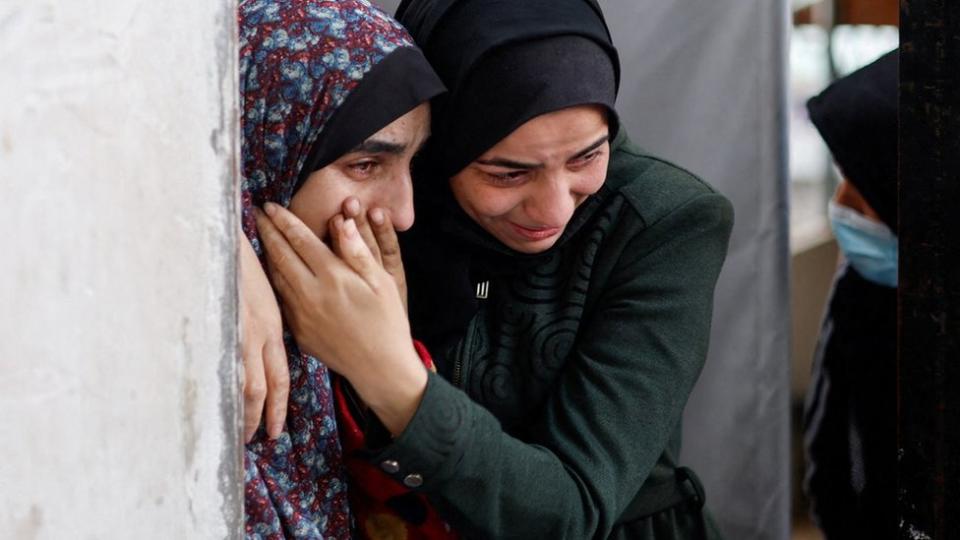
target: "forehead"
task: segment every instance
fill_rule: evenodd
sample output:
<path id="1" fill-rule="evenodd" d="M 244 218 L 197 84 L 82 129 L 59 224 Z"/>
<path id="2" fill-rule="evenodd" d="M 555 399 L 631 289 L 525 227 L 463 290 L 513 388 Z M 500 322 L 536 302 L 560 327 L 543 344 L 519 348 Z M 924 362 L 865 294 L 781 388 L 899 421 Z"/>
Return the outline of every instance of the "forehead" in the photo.
<path id="1" fill-rule="evenodd" d="M 430 122 L 430 103 L 423 103 L 392 122 L 371 136 L 370 139 L 374 139 L 398 143 L 415 143 L 426 139 L 429 132 Z"/>
<path id="2" fill-rule="evenodd" d="M 498 157 L 502 154 L 514 154 L 519 153 L 545 155 L 551 155 L 558 152 L 579 151 L 605 134 L 608 130 L 607 112 L 602 106 L 582 105 L 540 115 L 526 122 L 482 155 L 481 158 Z"/>

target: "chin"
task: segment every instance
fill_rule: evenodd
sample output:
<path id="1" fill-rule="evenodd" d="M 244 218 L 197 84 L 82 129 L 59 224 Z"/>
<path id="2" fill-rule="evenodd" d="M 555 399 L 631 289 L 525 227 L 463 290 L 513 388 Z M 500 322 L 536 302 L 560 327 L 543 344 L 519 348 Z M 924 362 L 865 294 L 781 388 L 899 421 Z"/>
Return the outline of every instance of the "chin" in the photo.
<path id="1" fill-rule="evenodd" d="M 556 239 L 552 239 L 536 242 L 522 242 L 518 243 L 514 242 L 509 243 L 500 241 L 515 251 L 526 254 L 534 254 L 541 253 L 553 247 L 556 243 Z"/>
<path id="2" fill-rule="evenodd" d="M 484 227 L 488 233 L 499 241 L 503 245 L 517 252 L 525 254 L 535 254 L 543 252 L 552 248 L 563 234 L 562 230 L 553 236 L 538 240 L 534 240 L 519 238 L 511 232 L 507 226 L 500 226 L 496 227 Z"/>

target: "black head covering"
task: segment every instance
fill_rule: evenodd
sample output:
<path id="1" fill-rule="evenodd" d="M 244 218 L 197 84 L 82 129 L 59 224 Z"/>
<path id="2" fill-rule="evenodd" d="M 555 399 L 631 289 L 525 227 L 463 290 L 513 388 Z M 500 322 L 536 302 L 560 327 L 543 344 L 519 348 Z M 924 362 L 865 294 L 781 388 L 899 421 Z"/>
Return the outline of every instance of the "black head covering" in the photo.
<path id="1" fill-rule="evenodd" d="M 614 107 L 619 81 L 619 60 L 598 4 L 593 0 L 405 0 L 398 9 L 397 18 L 408 28 L 450 92 L 433 102 L 433 143 L 428 151 L 431 167 L 440 178 L 449 178 L 530 119 L 543 114 L 578 105 L 597 104 L 608 108 L 612 136 L 618 128 Z"/>
<path id="2" fill-rule="evenodd" d="M 895 231 L 897 226 L 898 118 L 898 68 L 899 50 L 895 49 L 874 62 L 836 81 L 820 94 L 809 100 L 807 106 L 810 117 L 828 146 L 836 162 L 846 178 L 853 184 L 886 225 Z"/>
<path id="3" fill-rule="evenodd" d="M 593 0 L 404 0 L 396 16 L 408 29 L 450 92 L 432 101 L 433 128 L 431 140 L 417 164 L 414 187 L 418 219 L 411 231 L 400 236 L 404 253 L 417 254 L 405 260 L 410 294 L 410 319 L 414 334 L 428 345 L 442 373 L 448 366 L 446 354 L 458 341 L 479 306 L 471 284 L 484 272 L 497 270 L 475 265 L 475 250 L 496 251 L 504 269 L 511 264 L 525 264 L 532 256 L 516 254 L 495 240 L 465 214 L 450 194 L 447 180 L 525 122 L 537 116 L 576 105 L 601 104 L 609 110 L 611 137 L 617 133 L 614 105 L 619 79 L 619 60 L 598 4 Z"/>
<path id="4" fill-rule="evenodd" d="M 446 91 L 444 86 L 419 49 L 411 47 L 403 47 L 397 49 L 372 68 L 338 108 L 325 126 L 323 136 L 317 138 L 302 168 L 294 191 L 300 187 L 310 174 L 332 163 L 380 130 L 413 109 Z"/>

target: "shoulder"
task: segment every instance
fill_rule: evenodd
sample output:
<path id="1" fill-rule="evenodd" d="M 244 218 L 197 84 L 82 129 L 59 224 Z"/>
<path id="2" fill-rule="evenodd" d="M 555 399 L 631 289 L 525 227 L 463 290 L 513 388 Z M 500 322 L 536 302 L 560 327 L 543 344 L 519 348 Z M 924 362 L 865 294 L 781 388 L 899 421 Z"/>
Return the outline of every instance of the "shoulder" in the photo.
<path id="1" fill-rule="evenodd" d="M 638 148 L 621 133 L 613 145 L 607 179 L 599 199 L 599 219 L 595 220 L 596 228 L 603 229 L 603 259 L 613 261 L 627 272 L 635 272 L 637 265 L 661 265 L 670 272 L 713 274 L 725 258 L 734 220 L 733 208 L 729 200 L 706 182 L 687 170 Z M 626 279 L 622 274 L 616 279 Z"/>
<path id="2" fill-rule="evenodd" d="M 678 212 L 708 212 L 717 216 L 719 220 L 732 227 L 733 215 L 732 206 L 728 199 L 718 192 L 707 182 L 687 170 L 664 159 L 651 154 L 632 143 L 625 133 L 621 133 L 613 143 L 606 187 L 610 195 L 620 195 L 646 226 L 650 226 Z"/>

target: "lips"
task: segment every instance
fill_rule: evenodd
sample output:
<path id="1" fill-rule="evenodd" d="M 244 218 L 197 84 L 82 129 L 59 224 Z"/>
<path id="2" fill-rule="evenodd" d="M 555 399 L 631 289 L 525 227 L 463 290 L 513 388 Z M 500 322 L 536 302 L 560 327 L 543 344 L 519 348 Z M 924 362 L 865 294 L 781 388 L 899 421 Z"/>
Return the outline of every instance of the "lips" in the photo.
<path id="1" fill-rule="evenodd" d="M 526 227 L 509 221 L 510 226 L 518 236 L 531 241 L 537 241 L 547 239 L 559 234 L 562 228 L 556 227 L 540 227 L 536 228 Z"/>

